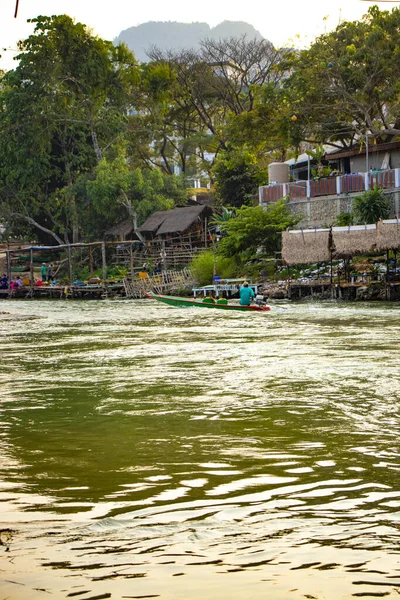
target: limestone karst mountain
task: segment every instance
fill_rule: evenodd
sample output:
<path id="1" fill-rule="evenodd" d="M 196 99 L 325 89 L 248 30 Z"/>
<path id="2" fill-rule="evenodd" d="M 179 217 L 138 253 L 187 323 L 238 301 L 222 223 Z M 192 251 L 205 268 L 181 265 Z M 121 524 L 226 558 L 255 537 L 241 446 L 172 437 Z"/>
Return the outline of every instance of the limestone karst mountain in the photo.
<path id="1" fill-rule="evenodd" d="M 154 46 L 163 50 L 189 48 L 198 48 L 200 41 L 206 38 L 219 39 L 234 37 L 239 37 L 245 35 L 250 39 L 263 39 L 263 36 L 251 25 L 247 23 L 239 21 L 224 21 L 212 29 L 207 23 L 203 22 L 188 23 L 172 22 L 149 22 L 136 26 L 131 27 L 121 32 L 115 41 L 117 42 L 124 41 L 134 53 L 137 59 L 142 62 L 149 61 L 146 50 Z"/>

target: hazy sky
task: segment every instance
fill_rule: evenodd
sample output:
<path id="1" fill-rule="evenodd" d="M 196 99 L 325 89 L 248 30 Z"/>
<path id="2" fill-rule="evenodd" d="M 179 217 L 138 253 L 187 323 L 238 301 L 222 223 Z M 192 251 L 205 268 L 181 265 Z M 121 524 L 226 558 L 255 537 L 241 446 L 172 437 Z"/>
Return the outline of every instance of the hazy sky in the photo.
<path id="1" fill-rule="evenodd" d="M 294 40 L 297 46 L 305 45 L 317 35 L 335 28 L 340 20 L 351 20 L 360 18 L 371 4 L 360 0 L 255 0 L 248 2 L 241 0 L 204 0 L 197 2 L 178 0 L 163 1 L 159 0 L 146 1 L 126 0 L 19 0 L 18 19 L 14 19 L 15 0 L 0 0 L 0 48 L 10 47 L 15 48 L 17 40 L 26 38 L 33 29 L 26 21 L 39 15 L 68 14 L 92 28 L 95 33 L 106 39 L 113 40 L 123 29 L 149 21 L 207 22 L 210 26 L 214 26 L 225 20 L 239 20 L 248 22 L 260 31 L 262 35 L 278 47 Z M 12 68 L 11 51 L 5 52 L 1 51 L 0 68 Z M 397 4 L 380 2 L 379 7 L 389 9 Z M 296 39 L 297 34 L 301 40 Z"/>

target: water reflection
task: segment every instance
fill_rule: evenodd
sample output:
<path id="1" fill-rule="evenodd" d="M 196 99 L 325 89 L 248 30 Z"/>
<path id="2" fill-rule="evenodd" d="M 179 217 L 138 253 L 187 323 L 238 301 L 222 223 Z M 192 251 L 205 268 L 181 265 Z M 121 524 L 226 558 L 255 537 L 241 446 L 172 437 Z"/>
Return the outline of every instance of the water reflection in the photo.
<path id="1" fill-rule="evenodd" d="M 398 344 L 399 326 L 394 305 L 297 305 L 263 315 L 246 315 L 168 308 L 147 301 L 85 302 L 51 302 L 2 302 L 3 345 L 0 414 L 0 494 L 3 526 L 14 530 L 8 553 L 2 584 L 6 598 L 40 598 L 49 590 L 56 597 L 158 597 L 166 599 L 193 598 L 333 598 L 398 596 L 400 495 L 399 478 Z"/>

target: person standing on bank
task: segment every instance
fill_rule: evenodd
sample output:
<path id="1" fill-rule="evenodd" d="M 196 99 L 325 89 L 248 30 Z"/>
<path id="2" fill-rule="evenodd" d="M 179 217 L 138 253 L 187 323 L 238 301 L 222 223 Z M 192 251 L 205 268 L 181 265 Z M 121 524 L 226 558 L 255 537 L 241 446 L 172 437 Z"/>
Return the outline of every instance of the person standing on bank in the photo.
<path id="1" fill-rule="evenodd" d="M 46 282 L 47 278 L 47 273 L 46 264 L 44 263 L 42 263 L 41 268 L 41 278 L 43 282 Z"/>
<path id="2" fill-rule="evenodd" d="M 255 296 L 254 291 L 248 286 L 248 282 L 244 282 L 243 286 L 240 290 L 240 305 L 245 306 L 249 306 L 254 298 Z"/>

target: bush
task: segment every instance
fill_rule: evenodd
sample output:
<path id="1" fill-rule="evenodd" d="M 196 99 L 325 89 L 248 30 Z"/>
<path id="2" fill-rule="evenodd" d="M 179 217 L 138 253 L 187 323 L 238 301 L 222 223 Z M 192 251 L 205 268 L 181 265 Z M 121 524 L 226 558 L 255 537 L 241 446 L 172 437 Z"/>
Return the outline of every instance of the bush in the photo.
<path id="1" fill-rule="evenodd" d="M 210 250 L 210 251 L 203 252 L 193 259 L 189 267 L 192 271 L 196 279 L 200 285 L 208 285 L 212 283 L 214 271 L 214 263 L 216 270 L 216 274 L 224 279 L 227 278 L 234 277 L 237 271 L 237 266 L 234 260 L 217 254 Z"/>
<path id="2" fill-rule="evenodd" d="M 97 277 L 101 279 L 103 278 L 103 269 L 99 268 L 94 271 L 92 275 L 90 274 L 90 270 L 88 266 L 86 266 L 79 268 L 75 268 L 73 272 L 73 280 L 86 281 L 91 277 Z M 126 277 L 127 271 L 126 267 L 121 267 L 117 265 L 112 267 L 107 267 L 107 279 L 122 279 Z"/>
<path id="3" fill-rule="evenodd" d="M 345 212 L 344 212 L 337 216 L 335 223 L 335 226 L 350 226 L 354 224 L 354 217 L 353 213 Z"/>
<path id="4" fill-rule="evenodd" d="M 375 186 L 374 189 L 366 191 L 361 195 L 354 198 L 353 205 L 354 214 L 358 223 L 363 224 L 370 224 L 375 223 L 381 219 L 385 219 L 389 217 L 390 211 L 390 198 L 385 195 L 382 189 Z"/>

